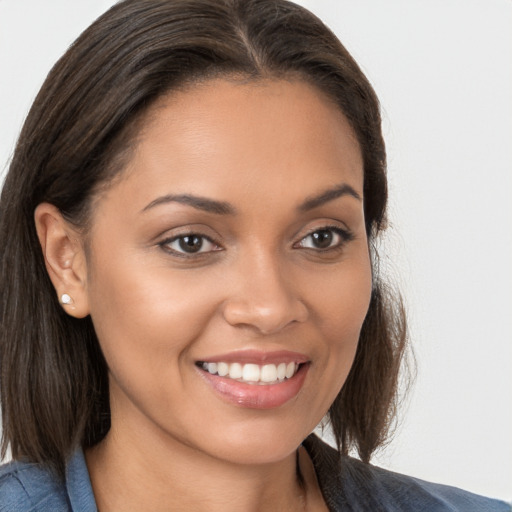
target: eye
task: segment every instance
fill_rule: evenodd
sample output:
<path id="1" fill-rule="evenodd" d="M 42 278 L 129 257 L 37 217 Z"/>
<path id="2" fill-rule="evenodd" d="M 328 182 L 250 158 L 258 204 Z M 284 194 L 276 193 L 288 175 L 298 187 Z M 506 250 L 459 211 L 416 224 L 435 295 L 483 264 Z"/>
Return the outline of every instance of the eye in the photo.
<path id="1" fill-rule="evenodd" d="M 210 239 L 203 235 L 195 233 L 189 233 L 164 240 L 159 245 L 164 249 L 170 252 L 177 253 L 180 255 L 191 255 L 212 252 L 222 249 Z"/>
<path id="2" fill-rule="evenodd" d="M 323 251 L 340 247 L 345 243 L 353 239 L 353 235 L 349 231 L 336 227 L 324 227 L 310 233 L 298 242 L 297 246 L 301 248 L 311 249 Z"/>

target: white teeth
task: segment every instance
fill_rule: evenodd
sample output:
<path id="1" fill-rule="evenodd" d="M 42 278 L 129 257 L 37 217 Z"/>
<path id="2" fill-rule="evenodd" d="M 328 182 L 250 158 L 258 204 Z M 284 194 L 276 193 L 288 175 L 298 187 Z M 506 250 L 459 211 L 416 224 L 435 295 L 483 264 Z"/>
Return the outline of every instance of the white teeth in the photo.
<path id="1" fill-rule="evenodd" d="M 229 374 L 229 365 L 226 363 L 221 362 L 217 364 L 217 372 L 219 376 L 223 377 Z"/>
<path id="2" fill-rule="evenodd" d="M 254 364 L 245 364 L 243 367 L 242 378 L 243 380 L 251 382 L 258 382 L 260 379 L 260 369 L 258 365 Z"/>
<path id="3" fill-rule="evenodd" d="M 290 378 L 294 375 L 295 371 L 295 363 L 291 362 L 286 366 L 285 378 Z"/>
<path id="4" fill-rule="evenodd" d="M 228 374 L 230 379 L 239 379 L 242 377 L 243 373 L 242 365 L 238 363 L 232 363 L 229 367 L 229 372 Z"/>
<path id="5" fill-rule="evenodd" d="M 263 382 L 273 382 L 277 380 L 277 372 L 276 365 L 274 364 L 269 364 L 265 365 L 261 368 L 260 379 Z"/>
<path id="6" fill-rule="evenodd" d="M 299 364 L 292 362 L 286 363 L 258 365 L 249 363 L 248 364 L 220 362 L 216 363 L 205 363 L 200 366 L 205 370 L 214 375 L 218 375 L 222 377 L 226 377 L 243 382 L 262 384 L 276 383 L 293 377 L 299 368 Z"/>

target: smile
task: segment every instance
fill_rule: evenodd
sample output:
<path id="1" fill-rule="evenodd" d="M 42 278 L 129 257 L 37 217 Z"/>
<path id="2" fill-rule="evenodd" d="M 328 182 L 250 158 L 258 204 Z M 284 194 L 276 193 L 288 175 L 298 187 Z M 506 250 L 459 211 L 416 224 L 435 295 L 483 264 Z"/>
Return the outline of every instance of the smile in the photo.
<path id="1" fill-rule="evenodd" d="M 273 409 L 283 406 L 297 397 L 303 386 L 311 365 L 311 361 L 308 356 L 296 352 L 284 351 L 266 352 L 251 350 L 244 350 L 217 355 L 196 361 L 195 365 L 203 381 L 212 392 L 223 401 L 238 407 L 253 409 Z"/>
<path id="2" fill-rule="evenodd" d="M 223 377 L 249 384 L 258 385 L 270 385 L 279 383 L 291 378 L 296 374 L 299 368 L 299 363 L 293 362 L 283 362 L 275 364 L 267 364 L 261 365 L 250 363 L 245 364 L 238 362 L 230 363 L 221 361 L 219 362 L 199 362 L 198 366 L 212 375 Z"/>

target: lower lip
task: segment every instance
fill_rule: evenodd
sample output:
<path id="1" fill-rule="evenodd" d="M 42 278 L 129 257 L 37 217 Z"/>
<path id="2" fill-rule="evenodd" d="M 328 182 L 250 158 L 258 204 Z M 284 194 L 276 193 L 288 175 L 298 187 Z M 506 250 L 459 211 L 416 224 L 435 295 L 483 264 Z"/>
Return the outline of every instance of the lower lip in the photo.
<path id="1" fill-rule="evenodd" d="M 197 369 L 205 380 L 221 398 L 240 407 L 256 409 L 270 409 L 280 407 L 292 399 L 298 394 L 302 387 L 310 364 L 302 364 L 294 376 L 280 383 L 263 385 L 255 384 L 249 384 L 228 378 L 211 374 L 203 369 Z"/>

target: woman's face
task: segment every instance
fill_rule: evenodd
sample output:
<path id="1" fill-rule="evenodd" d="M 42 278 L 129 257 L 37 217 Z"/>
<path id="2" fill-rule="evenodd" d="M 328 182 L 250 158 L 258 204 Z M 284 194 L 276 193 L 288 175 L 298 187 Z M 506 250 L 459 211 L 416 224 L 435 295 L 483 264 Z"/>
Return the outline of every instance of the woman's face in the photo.
<path id="1" fill-rule="evenodd" d="M 340 110 L 313 87 L 299 81 L 265 81 L 254 83 L 214 80 L 162 98 L 148 116 L 126 171 L 98 200 L 89 237 L 86 290 L 90 313 L 110 371 L 113 432 L 125 430 L 145 441 L 184 446 L 233 462 L 271 462 L 289 455 L 320 421 L 345 382 L 354 357 L 360 329 L 368 307 L 371 288 L 371 273 L 363 209 L 363 162 L 355 135 Z"/>

